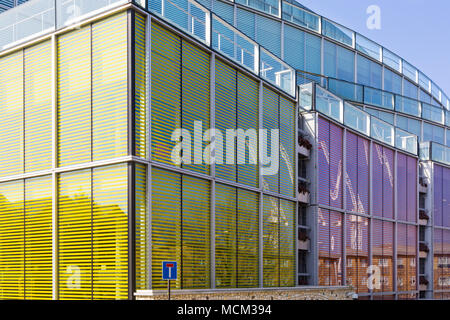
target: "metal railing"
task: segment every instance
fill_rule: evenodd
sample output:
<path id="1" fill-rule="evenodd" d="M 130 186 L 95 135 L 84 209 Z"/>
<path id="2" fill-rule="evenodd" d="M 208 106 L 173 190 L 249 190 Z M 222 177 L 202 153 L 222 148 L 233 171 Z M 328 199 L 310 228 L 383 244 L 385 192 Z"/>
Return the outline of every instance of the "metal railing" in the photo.
<path id="1" fill-rule="evenodd" d="M 224 55 L 250 71 L 294 97 L 296 96 L 296 89 L 295 70 L 286 63 L 209 10 L 193 0 L 152 0 L 149 10 L 205 44 L 212 49 Z"/>
<path id="2" fill-rule="evenodd" d="M 446 113 L 442 108 L 414 99 L 387 91 L 347 81 L 297 70 L 297 80 L 298 84 L 306 83 L 312 81 L 316 82 L 334 94 L 346 100 L 353 102 L 370 105 L 385 109 L 390 111 L 394 111 L 424 119 L 438 124 L 443 125 L 449 122 L 450 113 Z"/>
<path id="3" fill-rule="evenodd" d="M 193 0 L 154 0 L 150 1 L 136 0 L 96 0 L 92 1 L 78 0 L 31 0 L 19 6 L 0 14 L 0 51 L 10 48 L 18 44 L 67 26 L 75 24 L 91 16 L 131 2 L 135 3 L 162 17 L 169 22 L 214 50 L 228 57 L 260 77 L 281 89 L 292 96 L 296 96 L 295 70 L 286 63 L 200 4 Z"/>
<path id="4" fill-rule="evenodd" d="M 412 154 L 418 155 L 418 138 L 417 136 L 392 125 L 370 114 L 340 98 L 329 91 L 325 89 L 315 82 L 310 82 L 299 86 L 299 104 L 300 108 L 306 111 L 315 110 L 343 124 L 348 127 L 374 139 Z"/>
<path id="5" fill-rule="evenodd" d="M 130 0 L 97 0 L 93 1 L 73 0 L 31 0 L 0 14 L 0 51 L 4 50 L 37 37 L 54 31 L 60 28 L 78 23 L 82 20 L 99 13 L 132 1 Z"/>
<path id="6" fill-rule="evenodd" d="M 443 107 L 450 111 L 450 100 L 441 89 L 418 69 L 394 53 L 375 42 L 352 30 L 326 18 L 287 1 L 279 0 L 276 6 L 277 10 L 268 10 L 270 7 L 270 1 L 259 0 L 255 1 L 263 5 L 256 5 L 252 2 L 247 0 L 228 0 L 260 11 L 261 11 L 308 29 L 327 38 L 331 39 L 356 50 L 361 53 L 395 70 L 409 79 L 422 88 L 442 104 Z"/>
<path id="7" fill-rule="evenodd" d="M 431 141 L 430 141 L 420 143 L 420 156 L 421 160 L 429 160 L 441 163 L 446 165 L 450 165 L 450 147 L 445 146 L 441 144 Z"/>

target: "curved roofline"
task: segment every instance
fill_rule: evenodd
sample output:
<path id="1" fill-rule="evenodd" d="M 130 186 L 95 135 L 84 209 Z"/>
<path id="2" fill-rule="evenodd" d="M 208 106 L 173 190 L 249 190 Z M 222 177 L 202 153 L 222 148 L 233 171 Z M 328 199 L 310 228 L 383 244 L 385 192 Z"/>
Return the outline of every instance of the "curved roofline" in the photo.
<path id="1" fill-rule="evenodd" d="M 441 105 L 444 110 L 450 111 L 450 97 L 429 77 L 422 71 L 394 52 L 356 31 L 317 13 L 301 4 L 298 0 L 278 0 L 278 9 L 272 6 L 274 1 L 259 0 L 258 3 L 267 9 L 266 10 L 252 5 L 247 2 L 250 0 L 221 0 L 221 1 L 234 3 L 239 6 L 247 8 L 286 22 L 291 23 L 306 31 L 315 33 L 340 44 L 346 47 L 351 48 L 364 56 L 368 57 L 406 77 L 409 80 L 426 92 Z M 298 16 L 294 18 L 294 13 L 289 12 L 291 15 L 290 20 L 286 18 L 286 13 L 283 9 L 282 4 L 287 4 L 301 11 L 308 16 L 307 18 Z M 330 34 L 326 34 L 326 30 L 335 26 L 335 32 L 343 37 L 340 39 L 333 38 Z M 390 59 L 398 60 L 394 66 L 387 61 Z M 426 88 L 422 82 L 429 82 Z M 365 43 L 368 47 L 364 47 L 360 42 Z M 343 40 L 344 36 L 352 39 L 347 39 Z M 437 97 L 434 93 L 434 88 L 437 92 Z M 318 21 L 311 22 L 314 18 Z M 274 15 L 273 11 L 279 13 Z M 379 51 L 377 54 L 374 50 Z"/>

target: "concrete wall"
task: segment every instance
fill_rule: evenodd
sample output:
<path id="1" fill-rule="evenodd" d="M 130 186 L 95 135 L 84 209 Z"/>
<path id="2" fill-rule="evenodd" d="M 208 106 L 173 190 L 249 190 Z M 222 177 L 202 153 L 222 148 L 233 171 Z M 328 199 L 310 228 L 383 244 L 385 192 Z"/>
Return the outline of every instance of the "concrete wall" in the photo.
<path id="1" fill-rule="evenodd" d="M 239 289 L 195 290 L 175 290 L 171 291 L 171 299 L 176 300 L 352 300 L 353 290 L 348 287 L 298 287 L 294 288 L 281 288 L 259 289 Z M 149 290 L 138 291 L 135 295 L 137 300 L 167 300 L 168 296 L 166 290 L 158 291 Z"/>

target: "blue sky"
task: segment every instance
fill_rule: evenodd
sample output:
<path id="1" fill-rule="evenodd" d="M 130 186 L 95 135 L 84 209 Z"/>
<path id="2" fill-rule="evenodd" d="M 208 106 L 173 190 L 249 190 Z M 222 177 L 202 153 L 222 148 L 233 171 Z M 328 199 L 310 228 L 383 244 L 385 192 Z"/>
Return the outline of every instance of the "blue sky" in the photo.
<path id="1" fill-rule="evenodd" d="M 431 79 L 450 97 L 450 0 L 297 0 L 302 4 L 319 14 L 329 18 L 360 33 L 377 42 L 400 56 L 415 66 Z M 381 10 L 381 30 L 368 30 L 366 23 L 369 16 L 366 11 L 370 5 L 378 5 Z"/>

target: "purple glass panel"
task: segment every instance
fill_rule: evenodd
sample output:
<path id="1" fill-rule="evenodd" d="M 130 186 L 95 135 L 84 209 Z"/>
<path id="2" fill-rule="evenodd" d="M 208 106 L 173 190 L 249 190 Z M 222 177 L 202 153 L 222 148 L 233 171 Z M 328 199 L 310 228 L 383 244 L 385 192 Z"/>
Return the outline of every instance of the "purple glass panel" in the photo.
<path id="1" fill-rule="evenodd" d="M 444 255 L 443 240 L 443 230 L 438 229 L 434 229 L 433 259 L 434 277 L 434 290 L 442 290 L 443 288 L 442 283 Z"/>
<path id="2" fill-rule="evenodd" d="M 387 148 L 383 148 L 384 159 L 383 174 L 383 216 L 387 218 L 393 218 L 394 216 L 394 155 L 394 151 Z"/>
<path id="3" fill-rule="evenodd" d="M 417 159 L 412 157 L 407 156 L 407 183 L 406 187 L 407 193 L 407 218 L 409 222 L 417 222 L 417 199 L 418 195 L 417 184 L 417 178 L 418 172 L 417 163 Z"/>
<path id="4" fill-rule="evenodd" d="M 372 157 L 372 199 L 373 203 L 372 208 L 372 215 L 381 217 L 383 214 L 383 168 L 384 162 L 383 147 L 377 144 L 373 144 Z"/>
<path id="5" fill-rule="evenodd" d="M 343 132 L 342 128 L 330 122 L 330 192 L 330 206 L 336 208 L 342 208 L 342 192 L 343 170 L 342 161 L 343 163 L 343 155 L 342 151 L 343 145 Z"/>
<path id="6" fill-rule="evenodd" d="M 417 290 L 417 227 L 412 225 L 408 225 L 407 232 L 407 253 L 408 257 L 407 266 L 407 271 L 408 278 L 407 276 L 408 284 L 407 282 L 408 288 L 407 286 L 408 291 L 413 291 Z"/>
<path id="7" fill-rule="evenodd" d="M 383 273 L 382 271 L 383 279 L 383 292 L 389 292 L 393 291 L 393 267 L 394 239 L 394 232 L 393 234 L 394 224 L 391 222 L 383 221 L 383 260 L 384 258 L 383 267 Z"/>
<path id="8" fill-rule="evenodd" d="M 444 290 L 449 290 L 450 288 L 450 230 L 443 230 L 443 242 L 442 246 L 443 256 L 443 266 L 442 270 L 443 276 L 443 286 Z"/>
<path id="9" fill-rule="evenodd" d="M 398 153 L 397 162 L 397 187 L 398 185 L 397 192 L 397 219 L 403 221 L 407 221 L 407 185 L 408 181 L 407 174 L 407 156 L 401 153 Z"/>
<path id="10" fill-rule="evenodd" d="M 443 191 L 443 167 L 440 166 L 435 164 L 434 167 L 434 225 L 437 226 L 442 226 L 443 224 L 443 212 L 442 207 Z"/>
<path id="11" fill-rule="evenodd" d="M 383 266 L 383 222 L 380 220 L 373 219 L 372 222 L 372 230 L 373 234 L 372 239 L 372 255 L 373 265 L 379 267 L 380 271 L 381 275 L 382 274 Z M 374 291 L 379 292 L 383 291 L 382 290 L 382 285 L 379 289 L 375 287 Z"/>
<path id="12" fill-rule="evenodd" d="M 331 211 L 330 214 L 330 272 L 330 285 L 334 286 L 338 286 L 342 285 L 342 253 L 343 231 L 342 214 L 337 212 Z"/>
<path id="13" fill-rule="evenodd" d="M 369 164 L 370 152 L 369 141 L 361 137 L 358 137 L 358 198 L 359 208 L 358 212 L 364 214 L 369 214 Z"/>
<path id="14" fill-rule="evenodd" d="M 318 211 L 318 239 L 319 261 L 319 286 L 328 286 L 330 282 L 330 263 L 329 259 L 330 251 L 330 238 L 329 215 L 329 211 L 319 208 Z"/>
<path id="15" fill-rule="evenodd" d="M 407 247 L 408 243 L 407 241 L 408 225 L 399 223 L 397 226 L 397 287 L 398 291 L 403 291 L 401 292 L 407 291 L 408 277 L 408 251 Z"/>
<path id="16" fill-rule="evenodd" d="M 444 168 L 443 171 L 443 221 L 443 225 L 446 227 L 450 227 L 450 169 L 448 168 Z"/>
<path id="17" fill-rule="evenodd" d="M 346 196 L 346 209 L 353 212 L 358 212 L 358 136 L 350 132 L 347 132 L 346 137 Z"/>
<path id="18" fill-rule="evenodd" d="M 329 141 L 330 125 L 329 121 L 319 117 L 318 122 L 318 200 L 319 204 L 321 204 L 329 206 L 330 202 L 330 192 L 329 194 L 330 186 L 330 145 Z"/>

